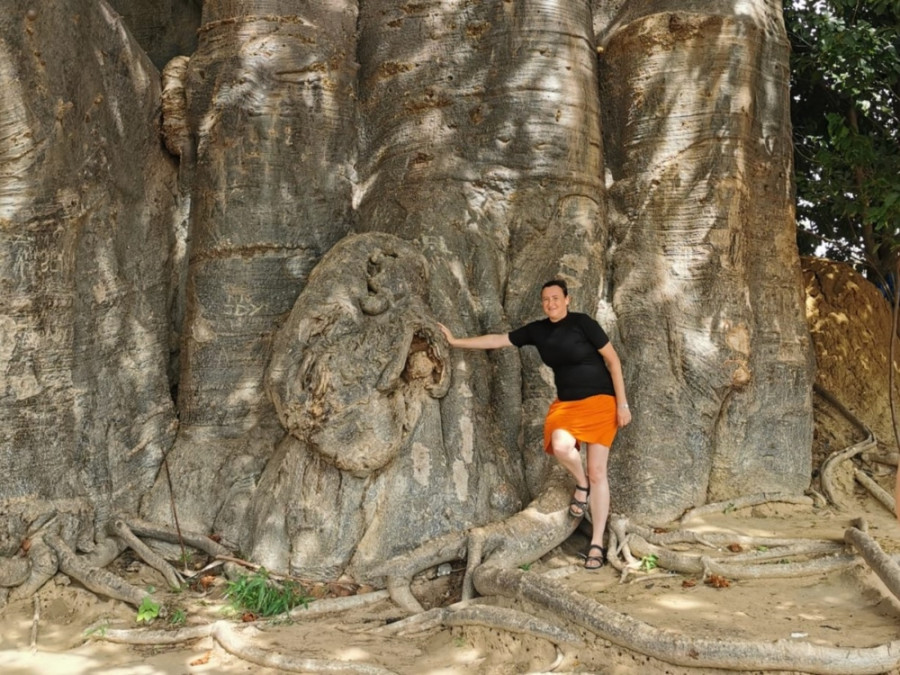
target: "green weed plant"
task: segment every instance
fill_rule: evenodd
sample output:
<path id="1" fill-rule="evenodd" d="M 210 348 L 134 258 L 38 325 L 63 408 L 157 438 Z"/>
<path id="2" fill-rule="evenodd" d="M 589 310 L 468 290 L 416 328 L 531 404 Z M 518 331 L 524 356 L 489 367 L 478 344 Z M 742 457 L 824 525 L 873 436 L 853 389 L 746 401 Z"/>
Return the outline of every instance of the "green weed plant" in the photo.
<path id="1" fill-rule="evenodd" d="M 238 579 L 227 583 L 225 593 L 232 607 L 239 611 L 248 611 L 262 617 L 271 617 L 287 612 L 300 605 L 307 607 L 312 598 L 308 596 L 302 586 L 293 581 L 275 582 L 265 568 L 261 568 L 257 572 L 239 577 Z"/>

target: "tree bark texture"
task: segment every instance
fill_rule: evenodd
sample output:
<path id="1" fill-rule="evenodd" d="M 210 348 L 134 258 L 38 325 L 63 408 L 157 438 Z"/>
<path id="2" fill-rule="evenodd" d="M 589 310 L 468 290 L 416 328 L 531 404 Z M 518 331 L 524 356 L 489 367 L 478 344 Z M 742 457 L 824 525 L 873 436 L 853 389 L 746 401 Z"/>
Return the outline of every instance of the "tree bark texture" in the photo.
<path id="1" fill-rule="evenodd" d="M 283 433 L 263 388 L 263 373 L 270 354 L 272 334 L 288 314 L 314 263 L 350 228 L 356 137 L 354 129 L 356 6 L 350 2 L 307 3 L 249 0 L 204 3 L 198 48 L 185 71 L 185 124 L 193 144 L 182 159 L 191 172 L 191 231 L 178 403 L 182 432 L 170 457 L 175 497 L 183 525 L 199 529 L 215 528 L 236 542 L 243 538 L 246 512 L 255 483 Z M 161 478 L 142 508 L 148 517 L 165 520 L 170 512 L 168 486 Z"/>
<path id="2" fill-rule="evenodd" d="M 602 244 L 606 238 L 596 69 L 589 3 L 548 0 L 484 3 L 434 1 L 410 5 L 382 0 L 362 3 L 360 18 L 360 89 L 361 137 L 359 207 L 361 229 L 390 232 L 405 238 L 419 238 L 433 267 L 431 305 L 439 319 L 458 334 L 501 333 L 539 316 L 540 283 L 561 274 L 570 279 L 576 308 L 595 314 L 602 273 Z M 448 447 L 460 446 L 473 464 L 516 461 L 522 451 L 530 496 L 539 492 L 545 465 L 541 447 L 542 419 L 553 392 L 535 354 L 527 350 L 521 356 L 512 350 L 488 354 L 454 351 L 452 387 L 442 405 Z"/>
<path id="3" fill-rule="evenodd" d="M 38 3 L 10 0 L 0 14 L 0 286 L 0 518 L 0 556 L 14 553 L 34 524 L 54 513 L 71 514 L 83 524 L 78 543 L 90 548 L 96 520 L 101 524 L 116 510 L 135 510 L 140 495 L 152 484 L 163 452 L 169 448 L 175 435 L 175 416 L 166 373 L 173 238 L 170 224 L 175 208 L 176 165 L 159 145 L 159 75 L 109 7 L 97 2 Z"/>
<path id="4" fill-rule="evenodd" d="M 3 388 L 0 393 L 2 500 L 42 498 L 67 517 L 135 511 L 152 521 L 171 523 L 173 500 L 183 529 L 219 532 L 273 571 L 372 579 L 383 562 L 439 537 L 509 519 L 548 485 L 548 458 L 541 450 L 543 416 L 553 395 L 552 378 L 533 350 L 450 351 L 436 322 L 462 335 L 507 331 L 539 316 L 541 282 L 560 275 L 570 281 L 574 309 L 598 316 L 623 359 L 635 420 L 614 443 L 611 465 L 615 510 L 660 521 L 710 501 L 767 491 L 798 493 L 809 484 L 812 364 L 793 229 L 787 48 L 778 2 L 761 0 L 729 5 L 707 1 L 396 0 L 206 0 L 194 52 L 171 60 L 159 75 L 106 4 L 76 0 L 61 11 L 18 1 L 0 19 L 0 78 L 5 86 L 0 121 Z M 1 554 L 12 555 L 37 515 L 0 527 Z M 120 0 L 115 5 L 146 28 L 146 6 Z M 191 3 L 155 0 L 160 11 L 191 10 Z M 178 382 L 170 399 L 166 371 L 171 362 Z M 90 548 L 89 530 L 65 538 Z M 178 340 L 170 362 L 170 327 Z"/>
<path id="5" fill-rule="evenodd" d="M 754 2 L 736 8 L 718 2 L 629 2 L 602 36 L 601 74 L 607 166 L 610 176 L 610 259 L 612 295 L 634 409 L 634 423 L 623 432 L 610 460 L 616 509 L 658 520 L 674 517 L 687 507 L 759 490 L 801 493 L 809 484 L 812 429 L 810 383 L 814 366 L 805 320 L 794 231 L 790 177 L 792 163 L 788 89 L 788 47 L 778 2 Z"/>

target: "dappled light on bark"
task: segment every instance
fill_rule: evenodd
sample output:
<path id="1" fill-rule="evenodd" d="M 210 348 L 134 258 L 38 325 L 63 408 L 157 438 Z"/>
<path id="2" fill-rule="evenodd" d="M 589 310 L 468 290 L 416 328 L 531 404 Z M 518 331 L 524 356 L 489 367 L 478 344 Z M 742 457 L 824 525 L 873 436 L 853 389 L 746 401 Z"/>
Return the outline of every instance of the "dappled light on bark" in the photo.
<path id="1" fill-rule="evenodd" d="M 382 636 L 446 626 L 483 626 L 547 641 L 549 654 L 599 638 L 677 665 L 833 671 L 837 646 L 680 636 L 629 617 L 572 588 L 573 564 L 542 575 L 528 567 L 560 553 L 581 523 L 568 513 L 572 479 L 542 451 L 542 419 L 554 395 L 550 373 L 531 350 L 451 351 L 439 323 L 460 335 L 505 333 L 540 315 L 539 288 L 550 277 L 567 279 L 574 309 L 598 317 L 621 355 L 635 418 L 612 448 L 609 564 L 624 585 L 650 563 L 725 589 L 737 581 L 828 573 L 860 565 L 860 557 L 840 542 L 690 531 L 701 513 L 785 504 L 833 509 L 849 492 L 832 472 L 866 468 L 865 448 L 839 455 L 810 496 L 813 363 L 793 229 L 787 47 L 778 3 L 647 0 L 609 3 L 526 0 L 521 2 L 205 0 L 194 46 L 156 70 L 108 5 L 75 0 L 63 10 L 16 1 L 0 22 L 0 83 L 6 84 L 0 132 L 0 225 L 2 362 L 0 467 L 11 480 L 0 494 L 0 602 L 25 600 L 61 572 L 97 594 L 139 607 L 163 594 L 106 569 L 126 551 L 135 568 L 150 568 L 166 586 L 206 593 L 218 576 L 262 571 L 273 584 L 311 581 L 389 606 L 375 624 Z M 260 647 L 252 631 L 222 622 L 172 632 L 110 636 L 148 642 L 205 638 L 253 663 L 277 668 L 384 672 L 380 665 L 313 659 Z M 856 673 L 896 664 L 897 644 L 845 651 Z M 852 531 L 846 537 L 894 583 L 877 545 Z M 422 596 L 439 569 L 456 584 L 439 600 Z"/>

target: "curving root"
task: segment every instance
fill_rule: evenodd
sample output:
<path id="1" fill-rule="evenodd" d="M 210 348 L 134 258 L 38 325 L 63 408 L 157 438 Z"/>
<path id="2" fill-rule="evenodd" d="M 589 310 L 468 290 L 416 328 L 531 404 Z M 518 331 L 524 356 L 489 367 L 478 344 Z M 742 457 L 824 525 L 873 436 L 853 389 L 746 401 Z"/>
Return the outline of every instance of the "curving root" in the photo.
<path id="1" fill-rule="evenodd" d="M 563 643 L 581 644 L 583 640 L 573 632 L 524 612 L 513 609 L 476 603 L 469 601 L 464 601 L 445 607 L 438 607 L 393 623 L 381 626 L 368 631 L 375 634 L 404 635 L 427 631 L 442 626 L 453 626 L 474 625 L 526 634 L 551 641 L 556 644 Z"/>
<path id="2" fill-rule="evenodd" d="M 522 599 L 535 603 L 615 644 L 669 663 L 694 668 L 721 668 L 735 670 L 773 670 L 798 671 L 829 675 L 857 675 L 882 673 L 900 666 L 900 641 L 868 648 L 829 647 L 805 642 L 782 640 L 763 642 L 723 638 L 696 638 L 658 629 L 603 605 L 553 580 L 528 572 L 485 564 L 476 570 L 475 583 L 479 593 Z"/>
<path id="3" fill-rule="evenodd" d="M 334 660 L 302 658 L 273 651 L 261 649 L 253 645 L 251 641 L 229 623 L 224 621 L 219 621 L 212 624 L 182 628 L 174 631 L 153 630 L 107 630 L 102 633 L 94 633 L 91 638 L 119 643 L 138 645 L 170 645 L 207 637 L 211 637 L 229 653 L 243 660 L 260 666 L 274 668 L 289 672 L 314 673 L 350 673 L 364 675 L 392 675 L 392 671 L 368 664 Z"/>
<path id="4" fill-rule="evenodd" d="M 161 573 L 165 579 L 171 590 L 179 590 L 184 583 L 183 577 L 163 557 L 152 550 L 137 537 L 123 520 L 117 518 L 109 525 L 110 533 L 117 536 L 139 557 L 146 563 Z"/>
<path id="5" fill-rule="evenodd" d="M 106 570 L 87 564 L 74 553 L 58 534 L 48 533 L 43 536 L 46 542 L 55 552 L 59 562 L 59 570 L 78 581 L 88 589 L 95 593 L 123 601 L 136 607 L 140 606 L 144 598 L 152 595 L 128 583 Z"/>
<path id="6" fill-rule="evenodd" d="M 833 475 L 835 468 L 843 461 L 859 454 L 877 447 L 877 441 L 871 429 L 852 413 L 832 394 L 818 385 L 814 385 L 814 391 L 835 408 L 852 424 L 864 434 L 865 438 L 861 441 L 848 447 L 834 452 L 823 462 L 820 474 L 820 482 L 822 491 L 830 502 L 839 508 L 844 508 L 838 497 L 838 491 L 835 487 Z"/>
<path id="7" fill-rule="evenodd" d="M 732 510 L 751 507 L 767 503 L 778 502 L 790 504 L 807 505 L 813 505 L 813 498 L 803 495 L 795 495 L 783 493 L 761 493 L 754 495 L 749 495 L 721 502 L 710 503 L 687 511 L 678 519 L 682 522 L 711 513 L 720 513 Z"/>
<path id="8" fill-rule="evenodd" d="M 900 566 L 889 556 L 883 551 L 876 541 L 865 532 L 865 523 L 861 521 L 845 531 L 845 541 L 853 545 L 894 596 L 900 600 Z"/>
<path id="9" fill-rule="evenodd" d="M 849 567 L 858 561 L 853 555 L 833 555 L 844 548 L 839 545 L 829 542 L 795 542 L 793 546 L 775 547 L 767 551 L 745 553 L 735 562 L 736 557 L 716 557 L 693 552 L 678 552 L 651 544 L 638 535 L 628 534 L 629 547 L 632 554 L 639 557 L 656 556 L 656 566 L 684 574 L 701 574 L 705 577 L 714 574 L 734 579 L 784 578 L 816 575 Z M 766 559 L 786 560 L 792 557 L 813 555 L 824 557 L 797 562 L 766 564 L 754 564 Z"/>
<path id="10" fill-rule="evenodd" d="M 890 494 L 866 473 L 857 468 L 854 468 L 854 477 L 857 482 L 868 490 L 871 495 L 883 506 L 891 513 L 896 515 L 895 502 L 894 497 Z"/>
<path id="11" fill-rule="evenodd" d="M 306 606 L 299 606 L 289 611 L 289 617 L 293 620 L 316 617 L 329 613 L 337 613 L 369 605 L 390 598 L 390 593 L 385 590 L 348 596 L 317 600 Z"/>
<path id="12" fill-rule="evenodd" d="M 463 581 L 464 599 L 475 589 L 471 579 L 483 560 L 496 564 L 514 566 L 533 562 L 566 540 L 577 527 L 578 520 L 570 517 L 567 510 L 571 491 L 571 481 L 562 469 L 557 468 L 552 470 L 541 492 L 527 507 L 504 520 L 462 532 L 454 532 L 432 540 L 412 551 L 389 561 L 374 576 L 384 575 L 392 600 L 401 607 L 412 613 L 425 611 L 409 589 L 414 574 L 440 564 L 468 556 L 466 571 Z"/>

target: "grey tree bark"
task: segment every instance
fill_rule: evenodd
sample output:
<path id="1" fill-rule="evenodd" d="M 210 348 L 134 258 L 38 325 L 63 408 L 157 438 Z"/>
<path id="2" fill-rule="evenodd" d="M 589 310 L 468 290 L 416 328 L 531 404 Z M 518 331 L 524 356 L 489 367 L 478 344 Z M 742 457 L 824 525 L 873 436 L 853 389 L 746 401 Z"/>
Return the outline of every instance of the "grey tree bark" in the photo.
<path id="1" fill-rule="evenodd" d="M 5 371 L 0 462 L 14 481 L 0 492 L 4 504 L 84 497 L 71 521 L 88 549 L 95 531 L 83 523 L 138 508 L 146 519 L 170 522 L 172 498 L 184 528 L 222 534 L 269 568 L 328 578 L 344 573 L 377 582 L 385 560 L 445 537 L 460 552 L 465 532 L 512 520 L 532 498 L 542 506 L 533 521 L 564 538 L 572 524 L 545 512 L 545 504 L 564 506 L 568 489 L 541 450 L 541 424 L 553 387 L 531 351 L 451 352 L 435 325 L 440 320 L 459 334 L 503 332 L 539 315 L 539 284 L 558 274 L 570 279 L 575 308 L 599 316 L 623 358 L 636 421 L 615 442 L 612 464 L 614 508 L 650 520 L 664 520 L 711 500 L 766 491 L 800 493 L 809 483 L 812 359 L 802 309 L 799 265 L 792 230 L 787 50 L 778 2 L 764 0 L 731 5 L 710 2 L 524 0 L 517 2 L 210 0 L 204 1 L 196 51 L 166 65 L 162 98 L 158 74 L 106 4 L 77 0 L 62 11 L 17 3 L 1 20 L 0 78 L 17 94 L 3 97 L 5 133 L 0 138 Z M 519 559 L 556 541 L 543 530 L 533 540 L 491 550 L 496 559 Z M 44 522 L 18 505 L 4 551 Z M 177 337 L 175 397 L 168 394 L 170 316 Z"/>
<path id="2" fill-rule="evenodd" d="M 0 18 L 0 268 L 0 556 L 14 555 L 24 540 L 52 516 L 59 514 L 67 543 L 89 551 L 110 513 L 136 509 L 139 496 L 149 488 L 175 435 L 176 419 L 167 381 L 174 242 L 171 224 L 176 208 L 176 165 L 159 144 L 159 82 L 155 68 L 132 41 L 120 19 L 106 5 L 91 2 L 37 3 L 10 0 Z"/>
<path id="3" fill-rule="evenodd" d="M 248 536 L 246 514 L 256 482 L 283 433 L 262 383 L 273 334 L 287 315 L 314 264 L 350 227 L 356 137 L 354 132 L 355 6 L 349 3 L 313 4 L 300 8 L 296 2 L 205 2 L 198 46 L 184 72 L 184 122 L 188 141 L 181 162 L 189 173 L 191 237 L 181 349 L 178 410 L 182 428 L 169 460 L 178 514 L 188 528 L 220 531 L 229 539 L 246 546 Z M 162 475 L 142 507 L 146 516 L 167 521 L 171 512 L 168 482 Z"/>
<path id="4" fill-rule="evenodd" d="M 626 364 L 626 378 L 634 395 L 634 423 L 624 431 L 611 460 L 616 509 L 653 520 L 668 520 L 692 506 L 758 490 L 801 493 L 810 478 L 812 349 L 804 318 L 793 217 L 791 132 L 788 92 L 788 48 L 778 2 L 757 2 L 734 6 L 696 0 L 692 2 L 630 1 L 600 35 L 607 168 L 610 175 L 610 259 L 612 295 Z"/>

